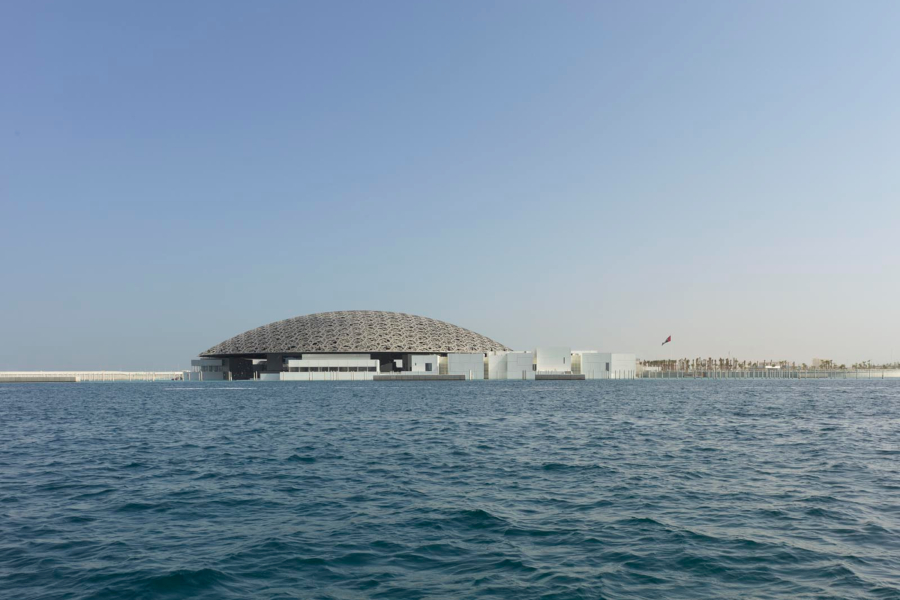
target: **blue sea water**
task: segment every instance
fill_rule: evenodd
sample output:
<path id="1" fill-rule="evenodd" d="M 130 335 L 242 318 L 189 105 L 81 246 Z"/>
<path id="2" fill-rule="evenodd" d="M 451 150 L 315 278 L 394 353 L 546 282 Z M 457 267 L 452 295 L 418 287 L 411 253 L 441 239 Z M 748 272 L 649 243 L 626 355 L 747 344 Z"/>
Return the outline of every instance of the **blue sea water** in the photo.
<path id="1" fill-rule="evenodd" d="M 0 599 L 485 598 L 900 598 L 900 381 L 741 381 L 648 380 L 580 382 L 430 382 L 10 384 L 0 385 Z"/>

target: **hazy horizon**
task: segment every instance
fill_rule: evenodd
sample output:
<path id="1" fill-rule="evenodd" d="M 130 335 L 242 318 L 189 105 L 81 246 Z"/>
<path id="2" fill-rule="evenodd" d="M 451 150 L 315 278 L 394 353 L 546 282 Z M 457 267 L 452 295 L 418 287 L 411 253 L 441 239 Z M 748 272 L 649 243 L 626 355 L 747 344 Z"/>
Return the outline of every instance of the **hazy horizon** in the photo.
<path id="1" fill-rule="evenodd" d="M 900 361 L 900 242 L 900 83 L 899 4 L 892 2 L 415 3 L 161 2 L 148 4 L 87 1 L 76 3 L 7 2 L 0 7 L 0 202 L 3 266 L 0 300 L 0 369 L 182 369 L 200 352 L 247 329 L 305 313 L 357 309 L 409 312 L 454 323 L 520 350 L 549 345 L 634 353 L 643 359 L 707 356 L 811 362 L 815 356 L 843 363 Z"/>

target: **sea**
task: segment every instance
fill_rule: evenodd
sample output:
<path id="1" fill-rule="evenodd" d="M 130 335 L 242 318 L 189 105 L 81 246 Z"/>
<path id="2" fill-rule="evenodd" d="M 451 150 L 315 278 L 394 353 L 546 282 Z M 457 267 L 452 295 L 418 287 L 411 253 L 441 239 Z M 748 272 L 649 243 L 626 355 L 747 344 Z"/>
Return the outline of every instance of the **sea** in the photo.
<path id="1" fill-rule="evenodd" d="M 0 599 L 237 599 L 488 598 L 505 599 L 900 598 L 900 380 L 625 380 L 615 381 L 87 383 L 0 384 Z"/>

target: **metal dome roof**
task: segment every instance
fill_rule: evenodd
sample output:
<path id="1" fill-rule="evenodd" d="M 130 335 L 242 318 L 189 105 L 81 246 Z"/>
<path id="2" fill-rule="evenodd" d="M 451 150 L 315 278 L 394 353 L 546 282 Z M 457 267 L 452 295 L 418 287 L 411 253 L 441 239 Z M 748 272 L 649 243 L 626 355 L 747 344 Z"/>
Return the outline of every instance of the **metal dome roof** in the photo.
<path id="1" fill-rule="evenodd" d="M 405 352 L 419 353 L 470 352 L 476 353 L 509 350 L 503 345 L 478 333 L 438 320 L 409 314 L 378 311 L 341 311 L 306 315 L 275 322 L 253 329 L 220 343 L 200 355 L 205 356 L 280 353 L 350 353 Z"/>

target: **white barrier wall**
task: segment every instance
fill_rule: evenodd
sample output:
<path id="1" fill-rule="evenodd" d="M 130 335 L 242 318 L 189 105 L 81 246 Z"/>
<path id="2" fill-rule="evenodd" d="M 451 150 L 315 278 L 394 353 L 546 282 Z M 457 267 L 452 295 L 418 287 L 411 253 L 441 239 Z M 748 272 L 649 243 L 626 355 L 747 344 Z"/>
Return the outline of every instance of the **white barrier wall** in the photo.
<path id="1" fill-rule="evenodd" d="M 468 379 L 484 379 L 484 354 L 478 353 L 449 353 L 447 357 L 447 373 L 453 375 L 463 375 Z"/>
<path id="2" fill-rule="evenodd" d="M 357 372 L 332 371 L 326 372 L 319 371 L 319 372 L 281 372 L 281 381 L 371 381 L 378 372 L 365 372 L 361 371 Z"/>
<path id="3" fill-rule="evenodd" d="M 537 372 L 542 373 L 550 372 L 555 373 L 563 373 L 572 371 L 571 356 L 572 355 L 571 348 L 565 347 L 541 347 L 534 350 Z"/>
<path id="4" fill-rule="evenodd" d="M 362 371 L 358 372 L 336 371 L 319 371 L 311 372 L 290 372 L 268 373 L 263 372 L 259 374 L 259 381 L 371 381 L 378 372 L 366 372 Z"/>
<path id="5" fill-rule="evenodd" d="M 636 357 L 634 354 L 612 353 L 611 358 L 610 378 L 617 379 L 633 379 L 636 375 Z"/>
<path id="6" fill-rule="evenodd" d="M 535 380 L 534 352 L 513 352 L 508 355 L 507 364 L 507 375 L 506 379 L 514 379 Z"/>
<path id="7" fill-rule="evenodd" d="M 598 379 L 602 378 L 604 373 L 605 361 L 602 360 L 598 353 L 586 353 L 581 355 L 581 373 L 585 375 L 585 379 Z"/>
<path id="8" fill-rule="evenodd" d="M 404 356 L 403 371 L 418 373 L 417 372 L 439 374 L 439 359 L 437 354 L 409 354 Z"/>
<path id="9" fill-rule="evenodd" d="M 535 376 L 534 365 L 534 353 L 529 351 L 525 352 L 493 352 L 488 354 L 488 378 L 492 380 L 516 380 L 521 379 L 534 380 Z"/>
<path id="10" fill-rule="evenodd" d="M 636 356 L 633 354 L 615 353 L 597 353 L 600 359 L 602 366 L 601 375 L 593 378 L 612 379 L 630 379 L 636 377 Z M 584 365 L 582 365 L 582 370 L 584 373 Z M 584 354 L 581 359 L 584 360 Z"/>
<path id="11" fill-rule="evenodd" d="M 486 358 L 488 365 L 488 379 L 492 380 L 505 378 L 506 368 L 506 352 L 491 352 L 487 354 Z M 504 376 L 500 377 L 502 373 Z"/>
<path id="12" fill-rule="evenodd" d="M 287 359 L 285 363 L 289 372 L 302 374 L 308 372 L 324 371 L 351 372 L 378 372 L 379 363 L 377 359 L 371 359 L 370 354 L 305 354 L 299 359 Z"/>
<path id="13" fill-rule="evenodd" d="M 594 351 L 573 351 L 573 373 L 585 375 L 585 379 L 598 379 L 607 378 L 608 372 L 605 367 L 610 355 L 601 353 Z"/>

